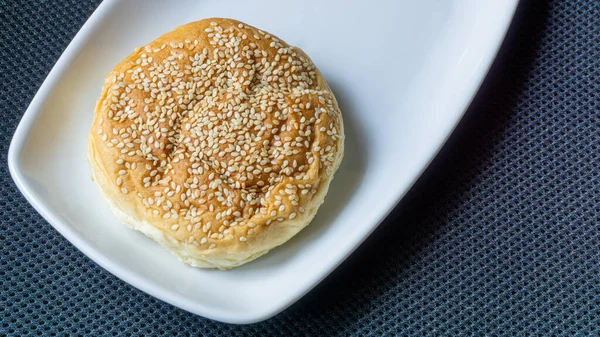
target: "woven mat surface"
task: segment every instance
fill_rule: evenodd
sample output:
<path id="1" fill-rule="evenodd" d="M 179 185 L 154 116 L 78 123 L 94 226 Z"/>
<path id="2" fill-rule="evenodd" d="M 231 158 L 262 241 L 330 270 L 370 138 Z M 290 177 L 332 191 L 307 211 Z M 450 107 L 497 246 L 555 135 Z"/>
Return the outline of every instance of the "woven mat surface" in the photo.
<path id="1" fill-rule="evenodd" d="M 600 0 L 523 0 L 504 44 L 485 83 L 455 133 L 418 183 L 376 232 L 347 261 L 307 296 L 272 320 L 247 326 L 224 325 L 186 312 L 155 299 L 117 279 L 82 254 L 39 216 L 18 192 L 9 174 L 6 162 L 10 139 L 28 104 L 66 46 L 98 5 L 98 1 L 0 1 L 0 161 L 0 336 L 82 335 L 257 336 L 409 335 L 420 336 L 599 336 L 600 326 Z"/>

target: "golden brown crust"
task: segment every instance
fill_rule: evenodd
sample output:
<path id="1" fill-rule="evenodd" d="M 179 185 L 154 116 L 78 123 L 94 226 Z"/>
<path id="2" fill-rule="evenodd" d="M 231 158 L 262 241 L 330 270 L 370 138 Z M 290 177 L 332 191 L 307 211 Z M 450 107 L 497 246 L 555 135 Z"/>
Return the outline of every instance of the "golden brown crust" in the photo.
<path id="1" fill-rule="evenodd" d="M 322 201 L 343 154 L 343 125 L 337 102 L 322 76 L 306 54 L 269 34 L 234 20 L 214 18 L 186 24 L 140 48 L 124 60 L 107 76 L 101 98 L 98 102 L 90 135 L 88 155 L 96 181 L 118 216 L 123 222 L 155 239 L 185 262 L 198 267 L 230 268 L 249 261 L 286 241 L 309 223 Z"/>

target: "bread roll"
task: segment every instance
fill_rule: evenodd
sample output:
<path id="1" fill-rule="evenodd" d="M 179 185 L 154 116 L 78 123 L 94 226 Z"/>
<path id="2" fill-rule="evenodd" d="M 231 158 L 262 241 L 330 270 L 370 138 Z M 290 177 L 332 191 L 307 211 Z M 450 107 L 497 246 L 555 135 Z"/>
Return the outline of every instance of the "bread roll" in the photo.
<path id="1" fill-rule="evenodd" d="M 95 181 L 117 217 L 128 226 L 149 236 L 185 263 L 195 267 L 229 269 L 255 259 L 288 240 L 309 224 L 323 202 L 334 174 L 342 160 L 344 134 L 342 118 L 335 98 L 320 72 L 304 52 L 261 30 L 231 19 L 213 18 L 183 25 L 135 51 L 114 68 L 106 78 L 101 96 L 97 104 L 89 138 L 88 156 Z"/>

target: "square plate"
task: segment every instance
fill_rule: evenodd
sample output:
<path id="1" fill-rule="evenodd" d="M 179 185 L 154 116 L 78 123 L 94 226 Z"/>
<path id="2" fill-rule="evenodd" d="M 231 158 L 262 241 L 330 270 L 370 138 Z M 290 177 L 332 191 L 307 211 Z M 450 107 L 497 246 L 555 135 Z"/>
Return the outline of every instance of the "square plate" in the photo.
<path id="1" fill-rule="evenodd" d="M 65 51 L 31 103 L 16 132 L 9 153 L 9 167 L 17 186 L 40 214 L 79 249 L 104 268 L 134 286 L 160 299 L 194 313 L 224 322 L 249 323 L 269 318 L 293 303 L 325 277 L 351 253 L 378 225 L 415 181 L 443 144 L 463 114 L 483 79 L 502 41 L 517 4 L 517 0 L 406 0 L 396 1 L 378 0 L 282 1 L 274 0 L 240 1 L 194 0 L 170 1 L 153 0 L 145 2 L 109 0 L 101 4 Z M 86 158 L 87 135 L 105 75 L 135 48 L 184 23 L 214 16 L 234 18 L 266 30 L 305 50 L 321 70 L 337 97 L 345 120 L 346 154 L 325 201 L 312 224 L 287 243 L 254 262 L 229 271 L 201 270 L 185 266 L 148 238 L 121 225 L 112 214 L 92 181 Z"/>

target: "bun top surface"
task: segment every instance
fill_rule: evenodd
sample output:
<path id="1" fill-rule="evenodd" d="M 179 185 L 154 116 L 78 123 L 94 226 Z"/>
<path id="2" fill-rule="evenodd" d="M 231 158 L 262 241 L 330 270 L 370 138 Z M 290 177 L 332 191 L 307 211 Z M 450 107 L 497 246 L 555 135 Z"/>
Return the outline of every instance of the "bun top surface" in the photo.
<path id="1" fill-rule="evenodd" d="M 217 248 L 244 249 L 243 244 L 252 244 L 252 239 L 267 235 L 271 228 L 303 214 L 323 183 L 328 183 L 343 149 L 343 126 L 338 106 L 321 74 L 309 58 L 302 51 L 263 31 L 234 20 L 213 18 L 183 25 L 139 49 L 124 60 L 107 76 L 90 135 L 93 152 L 109 181 L 113 202 L 127 204 L 136 217 L 153 225 L 194 249 L 205 251 Z"/>

